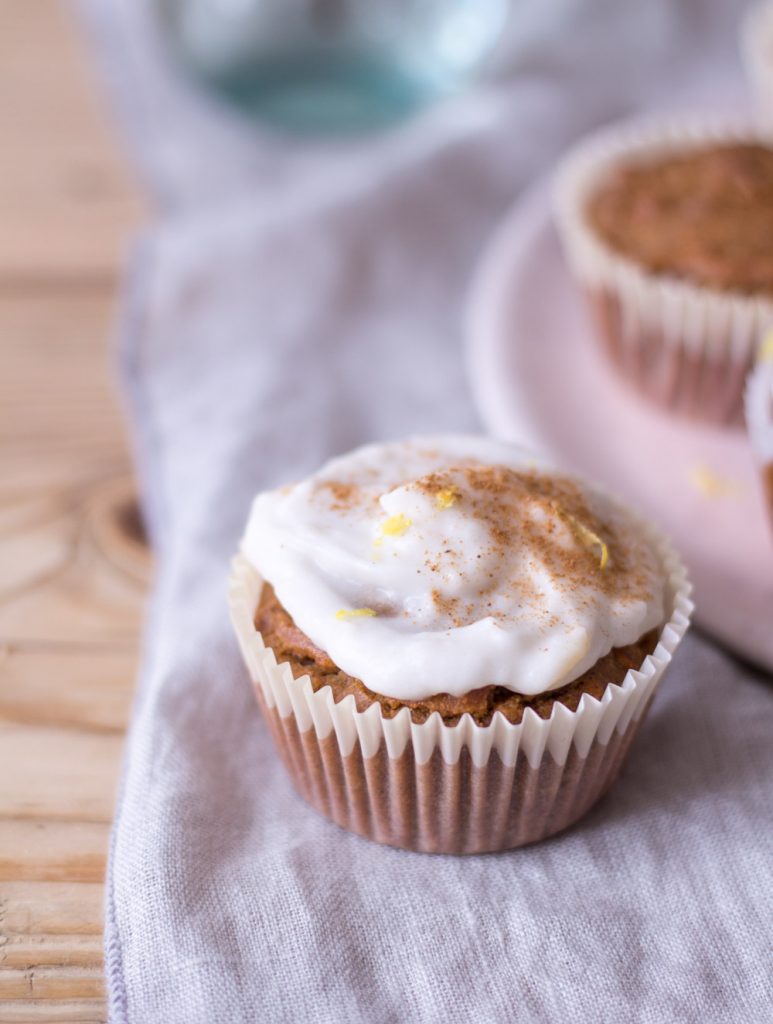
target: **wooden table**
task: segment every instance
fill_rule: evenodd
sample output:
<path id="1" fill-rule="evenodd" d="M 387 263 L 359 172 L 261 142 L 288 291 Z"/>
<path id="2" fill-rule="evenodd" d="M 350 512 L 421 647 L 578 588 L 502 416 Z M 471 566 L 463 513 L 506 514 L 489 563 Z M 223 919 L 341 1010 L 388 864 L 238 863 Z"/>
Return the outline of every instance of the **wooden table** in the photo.
<path id="1" fill-rule="evenodd" d="M 109 345 L 124 246 L 143 215 L 137 191 L 119 157 L 84 44 L 64 4 L 56 0 L 4 0 L 0 5 L 0 552 L 0 1021 L 100 1021 L 106 1018 L 102 969 L 102 905 L 106 847 L 137 660 L 140 619 L 149 566 L 133 501 L 127 445 L 112 378 Z"/>

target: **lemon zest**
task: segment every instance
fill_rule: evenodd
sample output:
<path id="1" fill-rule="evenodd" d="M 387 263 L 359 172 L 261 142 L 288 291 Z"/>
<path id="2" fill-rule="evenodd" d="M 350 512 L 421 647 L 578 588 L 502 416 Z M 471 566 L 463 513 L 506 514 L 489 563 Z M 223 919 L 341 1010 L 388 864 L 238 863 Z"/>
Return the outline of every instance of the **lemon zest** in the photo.
<path id="1" fill-rule="evenodd" d="M 735 480 L 719 475 L 704 463 L 696 465 L 689 470 L 689 481 L 702 493 L 706 496 L 712 498 L 736 496 L 743 490 Z"/>
<path id="2" fill-rule="evenodd" d="M 567 514 L 570 521 L 583 543 L 588 547 L 598 546 L 600 549 L 600 557 L 599 566 L 600 570 L 604 570 L 608 564 L 609 558 L 608 544 L 597 534 L 574 517 Z"/>
<path id="3" fill-rule="evenodd" d="M 557 502 L 552 502 L 553 507 L 560 515 L 566 519 L 581 541 L 588 548 L 598 546 L 600 550 L 599 563 L 599 569 L 603 571 L 607 567 L 609 560 L 609 548 L 605 541 L 596 533 L 560 506 Z"/>
<path id="4" fill-rule="evenodd" d="M 758 359 L 760 362 L 767 361 L 773 361 L 773 330 L 769 330 L 765 336 L 761 344 L 758 355 Z"/>
<path id="5" fill-rule="evenodd" d="M 348 621 L 354 619 L 376 617 L 376 611 L 367 607 L 361 607 L 363 608 L 347 609 L 343 608 L 338 610 L 335 614 L 335 618 L 340 621 Z"/>
<path id="6" fill-rule="evenodd" d="M 447 509 L 454 505 L 460 496 L 458 490 L 452 486 L 438 491 L 435 497 L 435 504 L 438 509 L 443 510 Z"/>
<path id="7" fill-rule="evenodd" d="M 383 536 L 398 537 L 403 535 L 412 524 L 412 520 L 401 513 L 391 516 L 382 523 L 380 528 Z"/>

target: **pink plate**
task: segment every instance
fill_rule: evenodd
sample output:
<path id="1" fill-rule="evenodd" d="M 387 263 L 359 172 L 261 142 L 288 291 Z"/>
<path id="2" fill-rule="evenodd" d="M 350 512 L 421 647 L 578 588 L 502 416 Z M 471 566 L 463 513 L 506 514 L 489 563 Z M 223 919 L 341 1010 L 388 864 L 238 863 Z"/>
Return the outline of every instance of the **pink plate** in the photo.
<path id="1" fill-rule="evenodd" d="M 695 586 L 696 622 L 733 650 L 773 671 L 773 539 L 765 517 L 760 486 L 744 431 L 695 424 L 669 415 L 641 399 L 605 361 L 594 340 L 592 324 L 566 265 L 552 221 L 548 188 L 542 186 L 525 195 L 508 216 L 484 256 L 475 280 L 468 312 L 468 361 L 473 391 L 481 417 L 493 435 L 522 443 L 549 456 L 557 463 L 602 484 L 650 516 L 670 535 L 685 559 Z"/>

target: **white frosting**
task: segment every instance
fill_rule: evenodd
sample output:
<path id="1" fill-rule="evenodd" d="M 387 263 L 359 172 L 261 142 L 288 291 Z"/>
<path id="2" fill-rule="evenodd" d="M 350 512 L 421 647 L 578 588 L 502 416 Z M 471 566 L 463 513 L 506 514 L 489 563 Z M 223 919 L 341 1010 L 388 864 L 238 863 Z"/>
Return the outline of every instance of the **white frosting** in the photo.
<path id="1" fill-rule="evenodd" d="M 632 643 L 664 620 L 662 565 L 637 526 L 617 504 L 583 486 L 579 493 L 598 528 L 594 532 L 528 481 L 559 480 L 522 450 L 482 437 L 444 436 L 367 446 L 331 461 L 308 480 L 256 497 L 242 543 L 242 552 L 268 582 L 298 627 L 346 673 L 361 680 L 372 691 L 401 700 L 418 700 L 443 691 L 458 696 L 492 683 L 529 696 L 563 686 L 585 672 L 610 649 Z M 521 472 L 504 476 L 512 485 L 500 500 L 476 488 L 474 472 L 491 465 Z M 508 534 L 497 533 L 497 513 Z M 570 580 L 561 568 L 563 561 L 574 572 Z M 563 481 L 577 495 L 577 485 Z M 609 562 L 600 567 L 606 549 Z"/>

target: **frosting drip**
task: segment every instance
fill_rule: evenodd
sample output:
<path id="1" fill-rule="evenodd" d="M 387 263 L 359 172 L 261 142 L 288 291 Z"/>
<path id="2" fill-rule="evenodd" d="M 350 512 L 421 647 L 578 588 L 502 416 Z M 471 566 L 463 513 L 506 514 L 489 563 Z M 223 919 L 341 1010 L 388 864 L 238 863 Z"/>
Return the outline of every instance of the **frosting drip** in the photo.
<path id="1" fill-rule="evenodd" d="M 549 471 L 520 449 L 484 438 L 451 436 L 367 446 L 328 463 L 310 479 L 255 498 L 242 546 L 245 555 L 272 587 L 297 626 L 344 671 L 378 693 L 401 700 L 418 700 L 443 691 L 457 696 L 492 683 L 529 696 L 551 690 L 575 679 L 611 650 L 634 642 L 664 619 L 664 578 L 657 556 L 637 524 L 615 503 L 575 481 Z"/>

